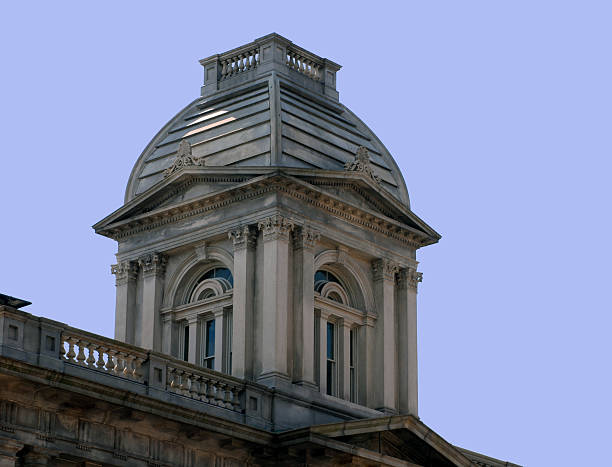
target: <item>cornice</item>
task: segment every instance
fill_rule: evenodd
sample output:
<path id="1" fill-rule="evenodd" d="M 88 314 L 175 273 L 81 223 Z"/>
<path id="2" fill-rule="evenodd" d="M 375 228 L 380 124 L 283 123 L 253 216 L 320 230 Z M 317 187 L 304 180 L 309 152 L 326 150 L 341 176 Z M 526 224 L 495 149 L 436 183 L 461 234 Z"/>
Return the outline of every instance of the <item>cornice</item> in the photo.
<path id="1" fill-rule="evenodd" d="M 198 215 L 226 207 L 234 203 L 259 197 L 269 192 L 280 192 L 323 210 L 352 224 L 387 236 L 412 247 L 417 248 L 437 242 L 438 238 L 417 230 L 407 225 L 367 209 L 358 207 L 329 194 L 308 186 L 298 179 L 277 173 L 245 184 L 182 203 L 178 205 L 143 214 L 133 218 L 112 224 L 97 232 L 103 235 L 118 240 L 152 229 Z"/>

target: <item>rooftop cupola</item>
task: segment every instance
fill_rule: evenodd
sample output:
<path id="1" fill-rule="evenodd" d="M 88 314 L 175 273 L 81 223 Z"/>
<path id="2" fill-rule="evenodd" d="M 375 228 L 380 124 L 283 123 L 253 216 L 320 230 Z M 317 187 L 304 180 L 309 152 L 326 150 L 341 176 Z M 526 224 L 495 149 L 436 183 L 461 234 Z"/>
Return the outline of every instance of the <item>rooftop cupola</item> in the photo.
<path id="1" fill-rule="evenodd" d="M 296 45 L 291 41 L 275 33 L 261 37 L 250 43 L 223 53 L 211 56 L 200 61 L 204 69 L 204 84 L 202 88 L 202 96 L 209 97 L 221 91 L 229 90 L 246 82 L 255 81 L 272 73 L 276 73 L 308 90 L 324 96 L 334 101 L 338 101 L 339 96 L 336 87 L 336 73 L 342 67 L 328 59 L 320 57 Z"/>

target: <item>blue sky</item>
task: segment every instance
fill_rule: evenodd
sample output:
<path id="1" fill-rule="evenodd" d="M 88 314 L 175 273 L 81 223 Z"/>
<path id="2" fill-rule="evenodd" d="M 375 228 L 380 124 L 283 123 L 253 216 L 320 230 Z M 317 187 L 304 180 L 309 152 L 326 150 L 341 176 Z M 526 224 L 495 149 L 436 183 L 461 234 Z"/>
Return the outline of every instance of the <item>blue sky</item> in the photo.
<path id="1" fill-rule="evenodd" d="M 610 370 L 612 223 L 610 218 L 612 137 L 611 3 L 603 1 L 488 1 L 370 2 L 246 2 L 4 2 L 0 7 L 0 40 L 3 45 L 0 91 L 2 210 L 0 291 L 33 301 L 28 311 L 112 337 L 115 290 L 110 268 L 117 247 L 112 240 L 96 236 L 90 226 L 121 205 L 128 176 L 142 149 L 166 121 L 199 93 L 203 71 L 196 60 L 232 48 L 274 31 L 344 66 L 337 76 L 341 100 L 372 128 L 395 157 L 406 179 L 413 210 L 443 235 L 442 241 L 419 252 L 424 279 L 419 295 L 420 413 L 423 421 L 453 444 L 529 466 L 603 465 L 601 447 L 609 444 L 612 388 Z"/>

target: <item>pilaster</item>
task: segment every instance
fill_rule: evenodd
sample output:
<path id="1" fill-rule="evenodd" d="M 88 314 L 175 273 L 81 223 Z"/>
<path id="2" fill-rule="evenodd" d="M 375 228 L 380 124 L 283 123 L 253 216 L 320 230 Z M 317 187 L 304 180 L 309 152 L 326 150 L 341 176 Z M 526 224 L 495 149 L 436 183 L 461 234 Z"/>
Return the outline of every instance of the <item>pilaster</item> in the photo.
<path id="1" fill-rule="evenodd" d="M 422 274 L 412 267 L 400 269 L 397 279 L 397 306 L 398 370 L 399 411 L 403 414 L 418 416 L 418 369 L 417 346 L 417 284 L 422 281 Z"/>
<path id="2" fill-rule="evenodd" d="M 350 337 L 351 325 L 344 320 L 342 320 L 338 327 L 338 333 L 339 343 L 338 347 L 339 351 L 339 356 L 338 361 L 341 365 L 338 372 L 339 376 L 339 397 L 345 400 L 351 400 L 350 387 Z"/>
<path id="3" fill-rule="evenodd" d="M 262 321 L 262 372 L 258 379 L 265 384 L 274 385 L 277 379 L 288 380 L 287 356 L 288 342 L 288 320 L 289 254 L 289 242 L 290 234 L 294 227 L 294 222 L 280 215 L 275 215 L 262 220 L 258 225 L 262 232 L 264 245 L 263 252 L 263 298 Z"/>
<path id="4" fill-rule="evenodd" d="M 396 347 L 395 308 L 394 304 L 395 294 L 395 275 L 398 270 L 397 264 L 387 259 L 378 259 L 372 263 L 372 268 L 374 285 L 375 303 L 377 314 L 377 319 L 375 331 L 375 360 L 373 364 L 373 376 L 375 383 L 373 387 L 373 408 L 390 413 L 396 413 L 396 402 Z"/>
<path id="5" fill-rule="evenodd" d="M 141 312 L 141 329 L 136 331 L 136 335 L 140 331 L 136 344 L 142 347 L 158 351 L 161 351 L 161 322 L 160 311 L 163 295 L 163 285 L 165 272 L 167 261 L 167 256 L 161 253 L 150 253 L 139 258 L 138 263 L 142 271 L 143 277 L 142 307 Z"/>
<path id="6" fill-rule="evenodd" d="M 305 225 L 295 232 L 294 237 L 294 353 L 294 370 L 293 377 L 295 383 L 316 388 L 315 375 L 314 348 L 315 322 L 313 314 L 314 306 L 314 246 L 320 237 L 320 233 Z"/>
<path id="7" fill-rule="evenodd" d="M 255 252 L 257 232 L 248 226 L 244 226 L 228 233 L 228 237 L 233 240 L 234 250 L 234 267 L 233 271 L 234 281 L 233 297 L 232 366 L 232 375 L 242 378 L 251 379 L 252 375 L 254 294 Z"/>
<path id="8" fill-rule="evenodd" d="M 214 313 L 215 325 L 215 349 L 214 370 L 220 372 L 225 372 L 225 367 L 224 369 L 223 364 L 226 358 L 224 354 L 224 327 L 223 325 L 224 311 L 222 307 L 215 309 Z"/>
<path id="9" fill-rule="evenodd" d="M 115 329 L 114 338 L 127 343 L 134 344 L 134 325 L 136 309 L 136 289 L 138 270 L 138 263 L 134 261 L 124 261 L 117 264 L 111 265 L 111 273 L 115 275 L 116 281 L 116 299 L 115 322 Z"/>

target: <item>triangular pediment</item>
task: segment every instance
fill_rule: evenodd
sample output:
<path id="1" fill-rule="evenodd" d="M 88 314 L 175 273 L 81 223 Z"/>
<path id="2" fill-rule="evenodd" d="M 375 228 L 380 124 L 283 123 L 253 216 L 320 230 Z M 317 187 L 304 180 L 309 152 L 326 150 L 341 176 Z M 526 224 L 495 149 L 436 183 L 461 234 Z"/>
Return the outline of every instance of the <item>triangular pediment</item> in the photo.
<path id="1" fill-rule="evenodd" d="M 311 209 L 318 209 L 342 215 L 350 222 L 379 231 L 387 232 L 393 237 L 413 244 L 418 247 L 437 242 L 440 236 L 405 206 L 363 175 L 356 173 L 277 168 L 245 168 L 239 171 L 227 168 L 207 167 L 189 167 L 174 173 L 93 226 L 97 233 L 114 238 L 125 236 L 136 229 L 141 231 L 143 225 L 153 228 L 160 222 L 167 223 L 173 218 L 195 215 L 203 209 L 215 209 L 226 207 L 247 197 L 254 198 L 265 192 L 272 191 L 298 199 Z"/>

